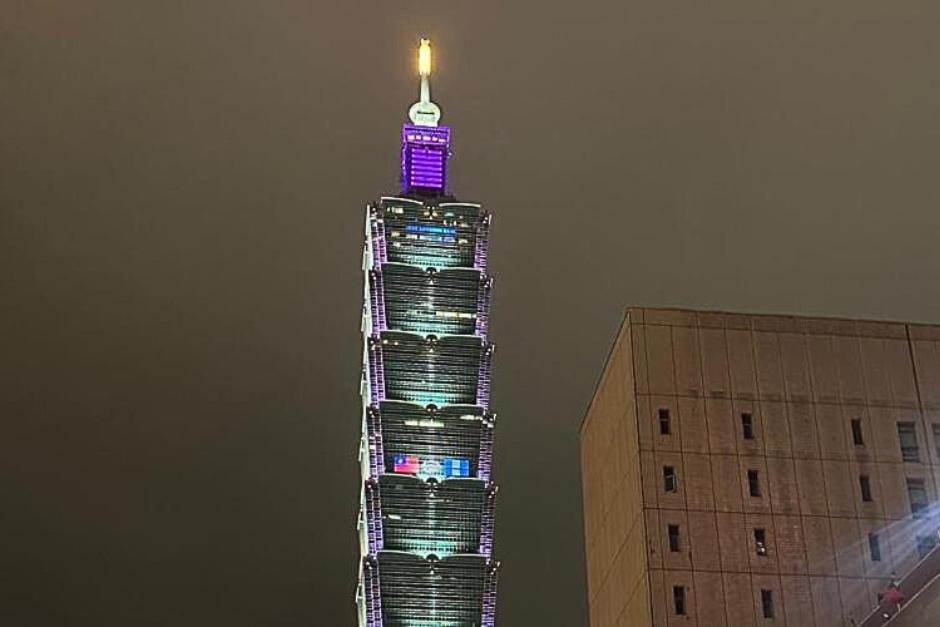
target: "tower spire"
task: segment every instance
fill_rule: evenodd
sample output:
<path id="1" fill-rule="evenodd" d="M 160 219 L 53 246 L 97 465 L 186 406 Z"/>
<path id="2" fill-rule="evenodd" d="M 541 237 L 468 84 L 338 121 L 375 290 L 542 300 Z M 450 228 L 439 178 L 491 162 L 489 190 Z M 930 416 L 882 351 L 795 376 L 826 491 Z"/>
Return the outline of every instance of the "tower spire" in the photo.
<path id="1" fill-rule="evenodd" d="M 401 173 L 402 190 L 404 194 L 435 197 L 446 193 L 446 169 L 450 143 L 450 128 L 438 125 L 441 115 L 441 109 L 431 100 L 430 87 L 430 76 L 432 68 L 431 46 L 429 39 L 421 39 L 418 51 L 418 69 L 421 81 L 420 85 L 419 100 L 409 108 L 410 124 L 404 124 L 402 130 Z"/>
<path id="2" fill-rule="evenodd" d="M 430 77 L 432 66 L 432 53 L 429 39 L 421 39 L 418 52 L 418 67 L 420 78 L 420 90 L 419 101 L 413 104 L 409 110 L 409 118 L 415 126 L 427 126 L 436 127 L 441 117 L 441 110 L 430 98 Z"/>

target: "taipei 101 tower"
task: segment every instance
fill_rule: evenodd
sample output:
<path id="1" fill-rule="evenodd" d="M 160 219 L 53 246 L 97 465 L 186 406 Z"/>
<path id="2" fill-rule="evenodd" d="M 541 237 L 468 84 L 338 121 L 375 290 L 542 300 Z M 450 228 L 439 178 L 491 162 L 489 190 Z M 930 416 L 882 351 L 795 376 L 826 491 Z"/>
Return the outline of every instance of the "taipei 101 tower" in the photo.
<path id="1" fill-rule="evenodd" d="M 409 110 L 410 122 L 402 126 L 401 192 L 367 205 L 365 217 L 362 398 L 361 491 L 358 526 L 361 552 L 357 601 L 360 627 L 494 627 L 498 563 L 492 559 L 495 493 L 491 475 L 494 416 L 489 406 L 492 347 L 488 340 L 488 315 L 492 281 L 487 272 L 487 251 L 490 216 L 480 205 L 458 201 L 446 187 L 451 129 L 440 125 L 441 112 L 430 95 L 431 47 L 426 39 L 419 46 L 420 99 Z"/>

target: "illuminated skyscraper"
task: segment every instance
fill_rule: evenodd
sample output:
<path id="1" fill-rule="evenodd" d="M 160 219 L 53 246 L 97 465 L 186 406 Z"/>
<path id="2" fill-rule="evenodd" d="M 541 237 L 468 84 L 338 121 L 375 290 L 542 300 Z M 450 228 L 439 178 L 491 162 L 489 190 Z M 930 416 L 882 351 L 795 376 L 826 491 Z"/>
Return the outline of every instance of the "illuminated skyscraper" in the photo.
<path id="1" fill-rule="evenodd" d="M 365 292 L 363 315 L 362 434 L 360 453 L 362 485 L 359 525 L 361 558 L 357 599 L 360 627 L 490 627 L 494 626 L 497 563 L 492 559 L 495 487 L 491 481 L 494 415 L 489 412 L 490 366 L 493 349 L 487 334 L 491 280 L 486 272 L 489 214 L 478 204 L 459 202 L 447 192 L 446 169 L 450 140 L 450 128 L 438 125 L 441 110 L 430 100 L 431 49 L 425 39 L 419 48 L 420 100 L 409 109 L 410 122 L 402 128 L 401 194 L 384 197 L 366 207 L 364 258 Z"/>

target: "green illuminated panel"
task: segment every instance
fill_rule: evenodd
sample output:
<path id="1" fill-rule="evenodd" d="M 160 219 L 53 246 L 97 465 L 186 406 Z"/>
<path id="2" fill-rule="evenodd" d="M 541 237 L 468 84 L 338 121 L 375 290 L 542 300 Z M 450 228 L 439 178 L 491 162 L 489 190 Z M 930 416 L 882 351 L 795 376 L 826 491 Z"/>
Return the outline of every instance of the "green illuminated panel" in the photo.
<path id="1" fill-rule="evenodd" d="M 446 458 L 462 458 L 470 460 L 470 476 L 477 477 L 480 453 L 485 429 L 492 429 L 492 418 L 483 414 L 482 408 L 467 406 L 446 406 L 432 413 L 415 404 L 387 401 L 380 404 L 380 414 L 385 468 L 391 473 L 394 455 L 414 455 L 423 460 L 434 460 L 440 463 Z"/>
<path id="2" fill-rule="evenodd" d="M 420 405 L 477 404 L 481 362 L 487 346 L 477 337 L 446 337 L 436 341 L 431 341 L 410 334 L 391 332 L 385 332 L 380 337 L 384 367 L 385 395 L 387 399 L 413 402 Z"/>
<path id="3" fill-rule="evenodd" d="M 433 485 L 408 475 L 386 474 L 379 478 L 379 488 L 385 549 L 408 551 L 423 556 L 433 555 L 440 558 L 455 554 L 479 552 L 482 519 L 487 491 L 483 482 L 475 479 L 448 479 Z"/>
<path id="4" fill-rule="evenodd" d="M 470 205 L 462 205 L 445 208 L 422 206 L 385 204 L 379 208 L 378 215 L 384 224 L 387 260 L 391 262 L 397 262 L 415 265 L 421 268 L 472 267 L 476 265 L 477 237 L 486 214 L 478 207 Z"/>
<path id="5" fill-rule="evenodd" d="M 471 335 L 476 332 L 477 318 L 484 290 L 488 288 L 486 280 L 479 271 L 461 268 L 447 269 L 437 272 L 400 264 L 385 264 L 381 270 L 384 293 L 386 328 L 428 335 Z"/>
<path id="6" fill-rule="evenodd" d="M 383 550 L 379 553 L 378 566 L 382 596 L 382 609 L 383 627 L 479 627 L 481 619 L 484 586 L 488 575 L 488 564 L 485 558 L 478 556 L 453 556 L 433 563 L 411 554 Z"/>

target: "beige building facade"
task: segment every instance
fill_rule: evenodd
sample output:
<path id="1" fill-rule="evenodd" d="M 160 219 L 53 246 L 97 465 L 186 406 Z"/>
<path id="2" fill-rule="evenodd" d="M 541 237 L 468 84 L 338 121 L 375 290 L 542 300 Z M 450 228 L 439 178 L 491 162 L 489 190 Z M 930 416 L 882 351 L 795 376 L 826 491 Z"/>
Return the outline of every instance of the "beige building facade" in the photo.
<path id="1" fill-rule="evenodd" d="M 580 435 L 590 623 L 592 627 L 699 625 L 823 627 L 860 624 L 875 606 L 890 580 L 909 572 L 937 543 L 936 504 L 940 482 L 940 327 L 914 324 L 634 308 L 628 310 L 581 426 Z"/>

